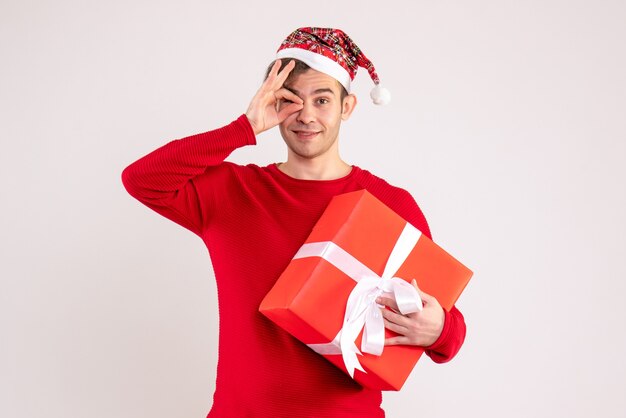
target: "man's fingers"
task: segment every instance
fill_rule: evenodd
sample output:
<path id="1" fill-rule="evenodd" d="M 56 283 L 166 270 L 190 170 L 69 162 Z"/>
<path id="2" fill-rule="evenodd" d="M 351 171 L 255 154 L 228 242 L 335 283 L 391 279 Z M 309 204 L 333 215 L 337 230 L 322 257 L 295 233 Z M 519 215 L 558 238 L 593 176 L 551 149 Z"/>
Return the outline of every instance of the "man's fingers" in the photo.
<path id="1" fill-rule="evenodd" d="M 410 323 L 410 319 L 403 315 L 383 308 L 381 309 L 384 320 L 399 326 L 406 332 L 406 328 Z"/>
<path id="2" fill-rule="evenodd" d="M 392 298 L 385 297 L 381 296 L 376 299 L 376 302 L 380 304 L 384 305 L 390 308 L 396 312 L 399 312 L 399 309 L 395 300 Z"/>
<path id="3" fill-rule="evenodd" d="M 288 76 L 295 66 L 295 62 L 294 60 L 290 60 L 288 64 L 281 70 L 276 79 L 276 83 L 281 83 L 276 85 L 278 85 L 278 87 L 282 87 L 283 83 L 284 83 Z M 279 61 L 280 63 L 280 60 L 276 60 Z"/>
<path id="4" fill-rule="evenodd" d="M 281 89 L 275 92 L 275 98 L 290 101 L 295 103 L 302 104 L 303 100 L 298 96 L 285 88 L 281 88 Z"/>
<path id="5" fill-rule="evenodd" d="M 274 82 L 278 74 L 278 72 L 281 66 L 281 60 L 276 60 L 273 65 L 269 72 L 265 82 L 269 84 Z"/>
<path id="6" fill-rule="evenodd" d="M 438 302 L 436 298 L 435 297 L 420 290 L 419 289 L 419 294 L 422 300 L 424 305 L 426 305 L 436 303 L 438 304 Z"/>
<path id="7" fill-rule="evenodd" d="M 433 303 L 431 302 L 436 301 L 436 298 L 435 298 L 431 295 L 424 292 L 419 288 L 415 279 L 413 279 L 411 283 L 415 288 L 418 292 L 424 304 Z"/>
<path id="8" fill-rule="evenodd" d="M 285 67 L 280 70 L 281 66 L 281 59 L 276 60 L 271 69 L 265 82 L 266 85 L 273 90 L 280 89 L 287 78 L 289 74 L 295 66 L 295 61 L 291 60 Z"/>
<path id="9" fill-rule="evenodd" d="M 385 328 L 398 334 L 405 335 L 407 332 L 407 328 L 394 322 L 390 321 L 385 318 L 384 320 Z"/>
<path id="10" fill-rule="evenodd" d="M 283 88 L 283 84 L 290 72 L 295 66 L 295 61 L 291 61 L 279 72 L 281 64 L 281 60 L 276 60 L 271 69 L 265 81 L 258 91 L 257 96 L 265 99 L 263 100 L 270 100 L 275 101 L 276 99 L 283 98 L 287 99 L 291 101 L 300 103 L 303 101 L 288 90 Z"/>
<path id="11" fill-rule="evenodd" d="M 299 103 L 291 103 L 282 107 L 277 113 L 278 120 L 281 122 L 285 120 L 288 116 L 299 111 L 303 108 L 303 105 Z"/>
<path id="12" fill-rule="evenodd" d="M 385 345 L 389 346 L 392 345 L 405 345 L 409 344 L 409 340 L 407 337 L 403 336 L 396 336 L 385 339 Z"/>
<path id="13" fill-rule="evenodd" d="M 301 110 L 303 107 L 303 100 L 292 92 L 284 88 L 282 88 L 273 94 L 277 100 L 277 114 L 278 118 L 281 122 L 285 119 L 290 115 Z M 282 101 L 285 103 L 278 103 Z"/>
<path id="14" fill-rule="evenodd" d="M 291 60 L 282 70 L 280 70 L 282 63 L 280 59 L 277 59 L 274 63 L 264 83 L 263 84 L 262 89 L 277 90 L 281 88 L 284 82 L 291 71 L 295 66 L 295 61 Z"/>

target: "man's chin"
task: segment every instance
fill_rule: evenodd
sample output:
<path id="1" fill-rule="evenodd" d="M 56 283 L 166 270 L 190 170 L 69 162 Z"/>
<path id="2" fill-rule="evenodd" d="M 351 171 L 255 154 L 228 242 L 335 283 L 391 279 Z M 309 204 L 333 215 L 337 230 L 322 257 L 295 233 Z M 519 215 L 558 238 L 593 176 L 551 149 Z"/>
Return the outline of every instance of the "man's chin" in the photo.
<path id="1" fill-rule="evenodd" d="M 287 144 L 291 154 L 300 159 L 311 160 L 321 155 L 321 153 L 301 147 L 290 145 L 292 144 Z"/>

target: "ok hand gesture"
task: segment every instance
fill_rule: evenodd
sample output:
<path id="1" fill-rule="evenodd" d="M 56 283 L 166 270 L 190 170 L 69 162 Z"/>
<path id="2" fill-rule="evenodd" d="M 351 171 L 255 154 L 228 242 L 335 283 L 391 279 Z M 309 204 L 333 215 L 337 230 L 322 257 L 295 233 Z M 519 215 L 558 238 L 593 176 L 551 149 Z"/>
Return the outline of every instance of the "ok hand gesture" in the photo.
<path id="1" fill-rule="evenodd" d="M 279 72 L 281 64 L 281 60 L 276 60 L 264 82 L 253 98 L 246 112 L 246 115 L 253 129 L 255 135 L 270 129 L 284 121 L 288 116 L 302 109 L 303 105 L 303 101 L 295 94 L 283 87 L 283 85 L 289 74 L 295 66 L 295 62 L 293 60 L 288 63 L 283 70 Z M 280 106 L 280 99 L 290 103 Z"/>

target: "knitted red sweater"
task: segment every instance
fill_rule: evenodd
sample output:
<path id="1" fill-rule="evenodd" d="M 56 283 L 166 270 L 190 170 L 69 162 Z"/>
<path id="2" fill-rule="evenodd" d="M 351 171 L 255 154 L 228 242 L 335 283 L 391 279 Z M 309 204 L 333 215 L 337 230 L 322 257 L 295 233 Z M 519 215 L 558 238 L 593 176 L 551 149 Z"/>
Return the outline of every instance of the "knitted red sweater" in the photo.
<path id="1" fill-rule="evenodd" d="M 283 174 L 274 163 L 266 167 L 234 165 L 223 160 L 236 148 L 257 143 L 247 117 L 243 115 L 234 122 L 220 129 L 170 142 L 127 167 L 122 174 L 123 183 L 130 194 L 155 211 L 199 235 L 208 247 L 216 276 L 219 304 L 219 357 L 213 405 L 208 417 L 360 417 L 382 417 L 381 392 L 362 388 L 336 367 L 272 323 L 258 312 L 259 304 L 304 241 L 331 198 L 337 194 L 366 189 L 428 236 L 430 232 L 422 212 L 408 193 L 357 167 L 343 178 L 326 181 L 298 180 Z M 461 313 L 454 307 L 446 316 L 442 336 L 425 352 L 436 362 L 448 361 L 457 353 L 465 338 L 465 325 Z"/>

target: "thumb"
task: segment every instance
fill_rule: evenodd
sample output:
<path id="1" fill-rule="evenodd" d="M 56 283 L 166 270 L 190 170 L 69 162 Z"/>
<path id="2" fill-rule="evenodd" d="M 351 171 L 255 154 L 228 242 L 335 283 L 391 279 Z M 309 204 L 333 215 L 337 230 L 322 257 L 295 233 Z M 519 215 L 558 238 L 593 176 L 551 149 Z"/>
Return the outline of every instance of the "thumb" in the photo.
<path id="1" fill-rule="evenodd" d="M 415 288 L 420 296 L 424 304 L 427 304 L 432 302 L 434 298 L 433 296 L 424 292 L 419 288 L 415 279 L 413 279 L 411 283 Z"/>
<path id="2" fill-rule="evenodd" d="M 303 108 L 303 105 L 299 103 L 291 103 L 289 104 L 278 111 L 277 115 L 279 122 L 281 122 L 286 119 L 290 115 L 299 111 Z"/>

